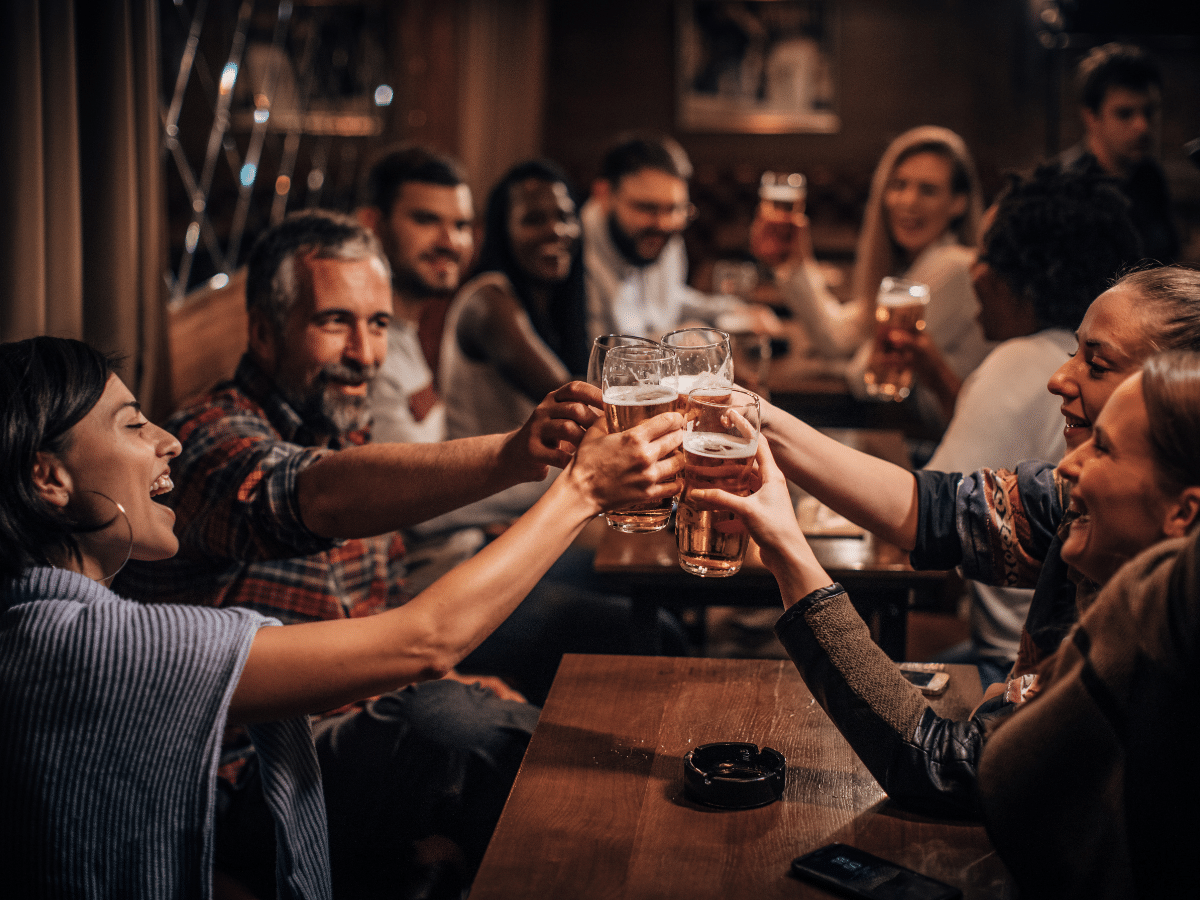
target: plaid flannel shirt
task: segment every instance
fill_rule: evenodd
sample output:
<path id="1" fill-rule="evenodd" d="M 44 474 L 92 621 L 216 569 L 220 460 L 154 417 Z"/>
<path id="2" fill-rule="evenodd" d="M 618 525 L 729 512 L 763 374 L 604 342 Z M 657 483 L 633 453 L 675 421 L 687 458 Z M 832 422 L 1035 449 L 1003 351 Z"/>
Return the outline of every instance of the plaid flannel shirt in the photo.
<path id="1" fill-rule="evenodd" d="M 171 418 L 165 426 L 182 441 L 183 451 L 170 467 L 175 489 L 164 498 L 176 511 L 180 551 L 175 558 L 153 563 L 130 563 L 120 575 L 118 592 L 143 601 L 248 607 L 287 624 L 370 615 L 406 602 L 403 540 L 395 532 L 365 539 L 331 540 L 312 533 L 301 521 L 296 488 L 298 474 L 325 454 L 369 440 L 367 431 L 346 433 L 323 447 L 255 361 L 244 355 L 232 380 L 216 386 L 209 394 Z"/>

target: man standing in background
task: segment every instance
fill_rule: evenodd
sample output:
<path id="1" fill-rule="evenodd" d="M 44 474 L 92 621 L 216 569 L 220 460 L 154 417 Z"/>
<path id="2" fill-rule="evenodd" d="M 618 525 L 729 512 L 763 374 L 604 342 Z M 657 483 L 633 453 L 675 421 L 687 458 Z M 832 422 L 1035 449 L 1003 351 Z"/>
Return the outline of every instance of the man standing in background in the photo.
<path id="1" fill-rule="evenodd" d="M 1155 135 L 1161 119 L 1162 76 L 1157 65 L 1140 47 L 1110 42 L 1092 50 L 1079 64 L 1077 76 L 1085 134 L 1082 141 L 1059 156 L 1058 163 L 1064 171 L 1096 170 L 1115 179 L 1119 188 L 1130 202 L 1130 215 L 1143 242 L 1143 256 L 1166 264 L 1176 261 L 1181 245 L 1173 217 L 1165 172 L 1154 155 Z"/>

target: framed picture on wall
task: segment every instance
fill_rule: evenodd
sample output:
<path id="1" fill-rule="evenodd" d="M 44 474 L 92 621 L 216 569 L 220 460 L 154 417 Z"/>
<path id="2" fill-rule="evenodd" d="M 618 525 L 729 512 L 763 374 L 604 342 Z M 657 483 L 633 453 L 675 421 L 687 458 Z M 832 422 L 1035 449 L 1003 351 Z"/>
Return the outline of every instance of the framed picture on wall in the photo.
<path id="1" fill-rule="evenodd" d="M 678 125 L 684 130 L 755 133 L 836 132 L 841 126 L 837 110 L 836 59 L 836 0 L 677 0 L 678 46 Z"/>

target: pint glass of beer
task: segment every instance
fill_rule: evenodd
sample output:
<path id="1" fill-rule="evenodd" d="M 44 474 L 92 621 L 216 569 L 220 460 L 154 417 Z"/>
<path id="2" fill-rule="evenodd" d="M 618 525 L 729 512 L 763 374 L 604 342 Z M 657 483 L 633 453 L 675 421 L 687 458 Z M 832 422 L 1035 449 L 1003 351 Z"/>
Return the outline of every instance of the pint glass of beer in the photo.
<path id="1" fill-rule="evenodd" d="M 676 534 L 679 565 L 686 571 L 701 576 L 717 577 L 734 575 L 742 566 L 748 539 L 744 525 L 734 513 L 702 509 L 689 502 L 689 492 L 694 489 L 719 488 L 744 497 L 750 493 L 749 481 L 758 445 L 760 424 L 760 402 L 756 395 L 739 387 L 694 390 L 688 395 L 683 449 L 685 455 L 684 486 L 676 518 Z"/>
<path id="2" fill-rule="evenodd" d="M 715 329 L 698 327 L 678 330 L 669 333 L 662 338 L 661 343 L 675 350 L 677 362 L 677 375 L 673 383 L 679 395 L 680 411 L 684 411 L 688 394 L 696 388 L 728 387 L 733 384 L 734 374 L 730 338 L 726 332 Z"/>
<path id="3" fill-rule="evenodd" d="M 913 381 L 913 371 L 909 359 L 892 344 L 889 336 L 892 331 L 905 331 L 915 335 L 924 329 L 926 310 L 929 300 L 929 289 L 927 285 L 889 277 L 883 278 L 877 299 L 876 314 L 876 331 L 864 377 L 867 394 L 874 398 L 887 401 L 901 401 L 910 395 Z"/>
<path id="4" fill-rule="evenodd" d="M 626 430 L 656 415 L 678 410 L 678 394 L 674 384 L 677 374 L 675 351 L 654 342 L 653 346 L 620 346 L 607 351 L 602 372 L 601 386 L 607 423 L 610 433 Z M 650 501 L 604 514 L 608 524 L 619 531 L 630 533 L 643 533 L 661 530 L 667 525 L 673 509 L 674 497 L 669 496 L 659 500 Z"/>

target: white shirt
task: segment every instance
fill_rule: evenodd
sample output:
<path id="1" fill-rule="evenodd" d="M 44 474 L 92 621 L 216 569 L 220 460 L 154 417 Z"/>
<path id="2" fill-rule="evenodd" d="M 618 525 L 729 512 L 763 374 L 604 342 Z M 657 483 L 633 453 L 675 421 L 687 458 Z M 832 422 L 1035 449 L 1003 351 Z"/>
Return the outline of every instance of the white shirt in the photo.
<path id="1" fill-rule="evenodd" d="M 636 266 L 625 259 L 612 240 L 606 215 L 598 203 L 590 199 L 581 210 L 583 234 L 589 341 L 603 334 L 616 333 L 658 338 L 692 317 L 713 325 L 718 315 L 739 310 L 744 305 L 735 298 L 719 295 L 707 295 L 686 284 L 687 262 L 683 238 L 679 234 L 669 240 L 657 259 L 645 266 Z"/>

